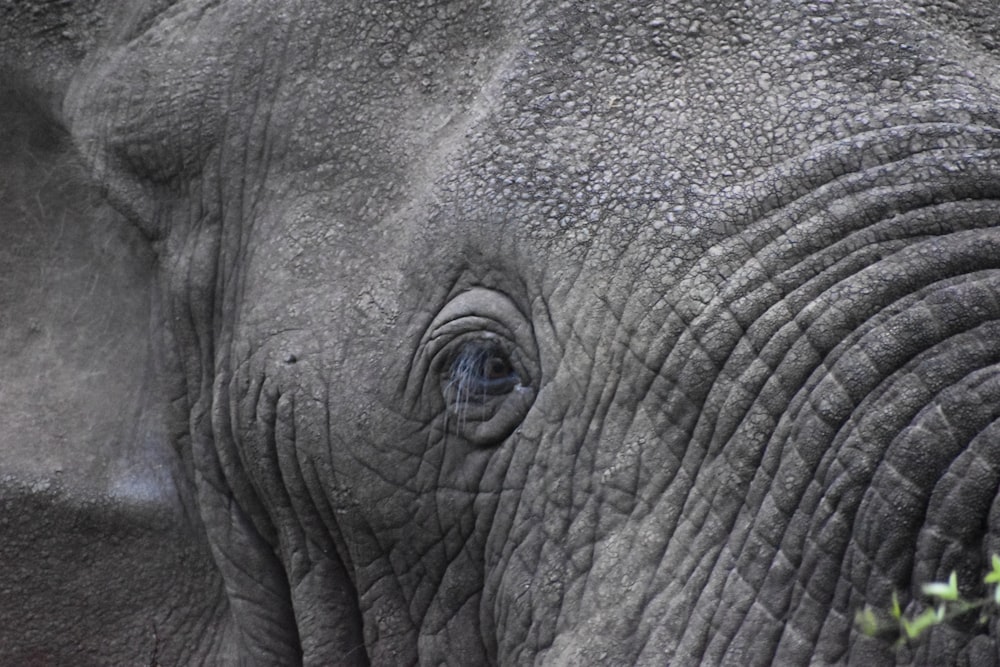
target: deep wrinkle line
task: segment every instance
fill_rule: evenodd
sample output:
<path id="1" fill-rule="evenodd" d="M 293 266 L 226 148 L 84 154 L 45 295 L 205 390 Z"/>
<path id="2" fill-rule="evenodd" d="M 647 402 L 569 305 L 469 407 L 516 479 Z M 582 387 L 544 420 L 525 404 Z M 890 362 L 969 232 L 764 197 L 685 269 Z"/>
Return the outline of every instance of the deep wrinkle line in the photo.
<path id="1" fill-rule="evenodd" d="M 784 295 L 784 297 L 776 301 L 756 319 L 754 323 L 752 323 L 748 326 L 744 327 L 744 334 L 740 342 L 749 340 L 748 335 L 753 327 L 753 324 L 760 320 L 763 317 L 769 312 L 775 308 L 783 304 L 787 304 L 787 297 L 788 297 L 795 292 L 789 292 Z M 854 251 L 852 254 L 858 254 L 864 252 L 870 251 L 871 246 L 866 246 Z M 733 386 L 728 393 L 731 395 L 738 385 L 737 383 L 733 383 Z M 823 274 L 815 275 L 809 282 L 821 278 Z M 826 273 L 835 267 L 825 267 L 823 273 Z M 827 286 L 824 292 L 834 287 L 835 283 Z M 787 355 L 792 346 L 786 346 L 785 354 Z M 795 311 L 794 316 L 796 316 L 803 311 L 801 309 Z M 768 365 L 771 367 L 772 371 L 777 369 L 774 365 L 769 363 Z M 739 347 L 739 343 L 732 349 L 734 353 Z M 807 283 L 799 287 L 796 291 L 805 287 Z M 845 256 L 841 261 L 845 260 L 850 256 Z M 774 335 L 772 335 L 769 341 L 774 339 Z M 892 304 L 893 305 L 897 304 L 898 300 Z M 883 257 L 881 261 L 885 261 Z M 815 299 L 808 303 L 812 303 Z M 727 359 L 726 365 L 728 365 L 728 361 Z M 837 283 L 842 282 L 838 280 Z M 776 335 L 779 332 L 775 332 Z"/>
<path id="2" fill-rule="evenodd" d="M 868 397 L 859 404 L 859 408 L 863 406 L 865 402 L 876 401 L 883 401 L 892 387 L 892 380 L 900 373 L 908 373 L 907 368 L 920 359 L 931 353 L 936 348 L 931 348 L 915 355 L 899 368 L 896 372 L 885 378 L 870 392 Z M 853 440 L 857 446 L 857 429 L 846 432 L 841 428 L 836 435 L 835 442 L 831 450 L 843 453 L 845 445 Z M 885 462 L 885 458 L 891 448 L 891 444 L 899 438 L 901 432 L 897 432 L 890 443 L 883 451 L 878 460 L 874 462 L 870 479 L 874 479 L 878 470 Z M 839 556 L 839 562 L 847 562 L 843 559 L 854 546 L 854 553 L 858 552 L 857 545 L 851 540 L 847 540 L 844 545 L 844 549 Z M 828 520 L 838 515 L 835 506 L 828 514 Z M 852 417 L 846 421 L 844 426 L 852 423 L 861 424 L 856 418 Z M 985 324 L 981 323 L 975 327 L 956 335 L 962 335 L 979 328 Z M 829 475 L 830 465 L 820 466 L 826 475 Z M 872 565 L 872 559 L 868 554 L 862 552 L 867 562 Z M 813 521 L 813 529 L 808 533 L 814 538 L 816 533 L 815 523 Z M 855 511 L 859 511 L 864 500 L 863 496 L 859 501 Z M 914 407 L 914 415 L 925 409 L 926 405 L 920 408 Z M 803 585 L 802 589 L 806 594 L 810 594 L 807 587 Z M 815 542 L 815 540 L 807 540 L 806 544 L 807 548 L 810 541 Z M 803 557 L 806 557 L 807 550 L 803 550 Z M 856 529 L 852 529 L 852 535 L 856 533 Z M 836 455 L 830 462 L 837 460 Z M 825 494 L 822 499 L 829 499 Z M 948 353 L 947 348 L 943 352 Z M 814 476 L 814 482 L 818 479 Z M 861 592 L 855 589 L 855 593 Z M 838 446 L 836 442 L 842 443 Z M 800 581 L 795 584 L 799 585 Z"/>
<path id="3" fill-rule="evenodd" d="M 846 243 L 856 234 L 862 234 L 869 230 L 874 226 L 870 224 L 865 224 L 860 226 L 852 233 L 836 241 L 831 247 Z M 656 310 L 656 305 L 667 300 L 670 293 L 668 292 L 661 296 L 652 307 L 646 309 L 642 317 L 636 324 L 637 328 L 647 317 L 651 317 Z M 931 202 L 906 210 L 905 213 L 909 213 L 916 210 L 926 207 L 943 206 L 947 202 Z M 782 272 L 783 274 L 793 270 L 795 266 L 799 266 L 808 259 L 799 259 L 793 264 L 786 266 Z M 719 301 L 723 300 L 728 294 L 728 290 L 725 289 L 718 292 L 715 296 L 714 300 Z M 706 304 L 705 309 L 695 317 L 695 320 L 706 315 L 712 304 Z M 810 203 L 810 208 L 818 207 L 822 205 L 823 201 L 819 201 L 814 204 Z M 684 284 L 684 279 L 682 279 L 677 282 L 678 286 Z M 726 281 L 727 286 L 732 284 L 731 278 Z M 775 238 L 775 241 L 785 236 L 783 235 Z M 759 253 L 754 253 L 755 258 Z M 890 220 L 892 218 L 887 218 L 886 221 Z M 790 230 L 795 227 L 789 227 Z M 761 263 L 761 267 L 765 266 Z"/>
<path id="4" fill-rule="evenodd" d="M 808 402 L 807 401 L 807 403 L 808 403 Z M 765 448 L 766 450 L 766 447 Z M 751 483 L 752 483 L 752 482 L 751 481 Z"/>
<path id="5" fill-rule="evenodd" d="M 845 280 L 842 280 L 830 286 L 825 290 L 823 294 L 829 294 L 839 286 L 845 284 Z M 721 368 L 725 368 L 732 353 L 736 350 L 738 346 L 738 341 L 730 351 L 726 361 L 721 364 Z M 911 246 L 906 246 L 897 253 L 897 255 L 903 255 L 907 254 L 907 251 L 913 247 Z M 732 312 L 729 308 L 729 304 L 722 304 L 718 307 L 721 309 L 724 309 L 732 314 Z M 874 271 L 878 269 L 879 263 L 869 265 L 868 270 Z M 970 231 L 956 232 L 953 234 L 960 234 L 975 233 L 976 230 L 972 230 Z M 817 298 L 813 297 L 808 303 L 809 305 L 817 303 Z M 747 332 L 745 328 L 741 340 L 746 339 L 746 334 Z M 780 303 L 785 303 L 785 300 L 779 300 L 773 305 L 777 305 Z M 734 321 L 738 322 L 738 318 L 734 315 L 732 315 Z M 981 270 L 988 270 L 993 267 L 985 267 Z M 796 322 L 798 319 L 798 315 L 793 318 Z M 894 303 L 900 299 L 894 299 L 893 302 Z M 798 314 L 802 313 L 804 309 L 800 310 Z M 903 298 L 907 295 L 901 295 L 900 298 Z M 941 280 L 936 280 L 933 282 L 941 282 Z M 788 326 L 787 322 L 782 328 Z M 711 389 L 710 387 L 708 393 L 711 394 Z M 922 287 L 927 287 L 928 285 L 933 283 L 927 283 L 929 284 Z M 965 274 L 955 274 L 956 276 Z M 857 275 L 852 273 L 851 276 Z M 819 317 L 818 313 L 815 317 Z M 707 313 L 702 314 L 707 316 Z M 910 292 L 906 293 L 909 294 Z"/>
<path id="6" fill-rule="evenodd" d="M 757 258 L 762 250 L 790 237 L 791 232 L 819 225 L 825 230 L 831 229 L 830 221 L 825 218 L 831 205 L 840 202 L 856 203 L 860 195 L 871 191 L 871 176 L 885 177 L 907 168 L 940 167 L 939 160 L 930 163 L 913 162 L 910 157 L 842 176 L 782 206 L 773 208 L 768 215 L 760 217 L 704 251 L 699 261 L 694 263 L 685 276 L 694 279 L 709 273 L 704 266 L 716 263 L 719 259 L 712 257 L 713 252 L 727 256 L 745 256 L 745 253 L 731 251 L 740 249 L 749 250 L 752 257 Z M 885 207 L 896 215 L 931 205 L 945 205 L 952 201 L 961 201 L 967 197 L 942 201 L 923 195 L 926 200 L 893 212 L 891 207 Z M 962 181 L 950 178 L 936 181 L 934 193 L 944 193 L 954 198 L 954 188 Z M 873 225 L 862 215 L 857 224 L 845 235 L 840 237 L 836 243 Z M 982 173 L 1000 177 L 1000 159 L 993 161 L 993 169 L 985 168 Z M 834 184 L 845 184 L 849 186 L 845 191 L 834 190 Z M 760 235 L 761 227 L 777 232 L 767 235 Z M 916 181 L 908 192 L 924 192 L 916 187 Z M 1000 158 L 1000 148 L 992 154 Z M 876 189 L 889 188 L 887 184 Z M 852 211 L 857 216 L 862 211 Z M 987 200 L 989 196 L 976 198 Z"/>
<path id="7" fill-rule="evenodd" d="M 1000 415 L 998 415 L 976 432 L 969 440 L 968 446 L 957 456 L 956 461 L 967 455 L 973 458 L 966 465 L 966 470 L 973 467 L 978 463 L 987 469 L 990 478 L 994 480 L 984 493 L 985 497 L 995 499 L 1000 489 L 1000 467 L 990 462 L 983 454 L 983 448 L 988 448 L 989 444 L 980 444 L 988 441 L 991 433 L 995 434 L 1000 427 Z M 925 524 L 917 538 L 918 549 L 926 531 L 934 533 L 937 537 L 954 542 L 956 536 L 950 536 L 937 527 L 933 526 L 929 527 Z M 993 369 L 993 374 L 984 379 L 980 386 L 991 380 L 995 382 L 998 368 L 998 363 L 989 368 Z M 952 495 L 946 492 L 942 505 L 945 509 L 949 504 L 953 505 Z M 992 510 L 987 508 L 987 516 Z M 980 554 L 984 557 L 988 554 L 984 552 Z M 965 476 L 962 472 L 955 475 Z M 986 367 L 980 371 L 987 371 Z M 986 503 L 992 507 L 993 503 Z"/>
<path id="8" fill-rule="evenodd" d="M 914 156 L 938 150 L 968 151 L 986 148 L 980 145 L 929 147 L 914 151 L 908 148 L 897 149 L 898 142 L 889 141 L 913 135 L 924 136 L 923 130 L 933 130 L 927 134 L 932 138 L 943 139 L 959 136 L 972 130 L 972 138 L 987 138 L 989 146 L 1000 147 L 1000 117 L 997 126 L 964 124 L 942 121 L 894 125 L 847 136 L 785 159 L 753 179 L 722 190 L 723 192 L 734 187 L 750 194 L 749 202 L 765 202 L 773 198 L 767 195 L 782 191 L 777 185 L 792 183 L 803 183 L 803 187 L 793 192 L 786 198 L 776 199 L 772 205 L 758 205 L 745 211 L 747 219 L 758 220 L 766 217 L 774 210 L 783 208 L 806 195 L 846 176 L 905 161 Z M 884 160 L 875 160 L 868 164 L 860 163 L 856 169 L 847 167 L 845 156 L 869 156 L 877 154 L 875 146 L 888 146 L 892 151 Z M 830 171 L 831 164 L 841 164 L 845 168 Z"/>
<path id="9" fill-rule="evenodd" d="M 843 244 L 858 235 L 886 224 L 900 214 L 907 215 L 919 210 L 941 206 L 946 206 L 950 202 L 939 202 L 931 201 L 902 211 L 897 211 L 895 216 L 883 219 L 881 223 L 859 225 L 856 229 L 825 247 L 830 248 Z M 662 296 L 643 313 L 643 318 L 637 321 L 637 326 L 643 322 L 646 317 L 650 316 L 657 310 L 657 306 L 671 298 L 671 294 L 684 284 L 689 277 L 695 279 L 704 272 L 698 270 L 698 266 L 708 260 L 703 256 L 702 260 L 694 265 L 688 273 L 676 282 L 677 288 L 664 292 Z M 761 250 L 770 247 L 781 239 L 786 239 L 789 231 L 799 226 L 795 224 L 774 238 L 771 243 L 761 246 L 757 251 L 753 253 L 753 257 L 758 258 Z M 801 258 L 792 263 L 787 263 L 781 273 L 785 273 L 810 260 L 807 258 Z M 712 301 L 724 299 L 735 286 L 728 289 L 718 290 Z M 701 312 L 692 317 L 690 321 L 685 317 L 683 318 L 686 324 L 690 325 L 696 319 L 704 314 L 707 309 L 711 307 L 710 301 Z M 822 200 L 810 205 L 810 208 L 818 208 L 817 214 L 822 212 L 827 204 Z M 731 276 L 726 281 L 725 285 L 732 285 L 733 281 Z M 983 202 L 996 200 L 987 198 L 979 200 Z M 964 200 L 956 200 L 956 203 L 964 203 Z M 940 235 L 949 234 L 955 232 L 949 231 Z M 736 243 L 733 239 L 727 243 Z M 737 270 L 733 275 L 739 275 Z M 671 306 L 671 310 L 677 310 Z"/>
<path id="10" fill-rule="evenodd" d="M 907 373 L 906 369 L 913 363 L 912 359 L 884 380 L 863 399 L 859 406 L 863 403 L 873 400 L 883 400 L 886 388 L 892 386 L 892 379 L 902 373 Z M 779 544 L 775 546 L 775 553 L 782 553 L 788 551 L 781 549 L 785 543 L 784 540 Z M 791 607 L 793 595 L 791 588 L 788 592 L 788 597 L 786 607 Z M 755 528 L 758 524 L 754 523 L 748 534 L 754 532 Z M 876 399 L 870 398 L 874 395 Z M 797 566 L 801 564 L 792 563 Z M 851 420 L 845 423 L 846 426 Z M 785 533 L 787 536 L 787 529 Z"/>
<path id="11" fill-rule="evenodd" d="M 872 572 L 879 572 L 876 567 L 875 557 L 867 551 L 858 546 L 856 541 L 848 541 L 846 548 L 851 554 L 859 555 L 863 558 L 868 575 L 870 576 Z M 923 534 L 923 526 L 919 532 L 914 538 L 915 543 L 914 558 L 910 565 L 911 575 L 908 581 L 911 582 L 914 580 L 913 573 L 913 568 L 916 563 L 916 555 L 920 547 L 920 539 Z M 883 495 L 881 491 L 874 490 L 874 496 L 870 496 L 866 493 L 859 502 L 857 510 L 861 511 L 863 505 L 871 498 L 879 499 L 885 503 L 889 500 Z M 862 590 L 857 583 L 857 578 L 852 578 L 851 598 L 857 598 L 864 599 L 866 590 Z M 873 476 L 878 473 L 883 464 L 888 466 L 888 469 L 896 473 L 896 469 L 889 464 L 883 459 L 879 463 Z M 996 424 L 995 420 L 986 425 L 980 432 L 984 432 L 988 430 L 990 426 Z M 905 432 L 905 430 L 895 436 L 890 446 L 898 440 Z M 932 497 L 929 493 L 926 498 L 925 507 L 929 506 Z M 852 524 L 852 539 L 857 533 L 856 524 Z M 908 594 L 909 584 L 900 591 L 905 595 Z M 967 451 L 967 448 L 961 451 L 953 461 L 961 457 L 962 452 Z M 920 413 L 927 411 L 927 405 L 920 409 Z M 970 439 L 970 442 L 979 436 L 977 435 Z M 881 572 L 882 576 L 886 573 Z M 950 464 L 944 468 L 950 467 Z M 926 510 L 924 513 L 926 517 Z"/>
<path id="12" fill-rule="evenodd" d="M 950 403 L 954 405 L 963 405 L 964 394 L 970 389 L 978 395 L 981 388 L 991 382 L 996 386 L 996 366 L 1000 361 L 999 352 L 989 365 L 976 367 L 932 393 L 928 392 L 929 397 L 925 405 L 916 411 L 912 420 L 896 437 L 897 440 L 911 430 L 922 428 L 927 419 L 939 421 L 948 433 L 953 435 L 952 439 L 958 447 L 955 457 L 940 463 L 946 472 L 967 451 L 971 442 L 1000 418 L 1000 408 L 995 408 L 991 416 L 986 417 L 987 421 L 973 433 L 963 440 L 959 437 L 964 432 L 951 421 L 945 408 Z M 908 485 L 910 491 L 919 491 L 920 487 L 889 460 L 884 460 L 884 465 L 891 474 L 896 475 Z M 934 492 L 933 488 L 929 493 L 925 494 L 926 502 L 922 515 L 926 517 Z M 884 496 L 881 490 L 875 488 L 872 492 L 887 502 L 891 500 Z M 993 324 L 1000 325 L 1000 317 L 983 324 Z M 1000 387 L 992 386 L 993 393 L 1000 396 Z M 952 348 L 946 348 L 945 353 L 953 352 Z M 1000 404 L 992 402 L 995 406 Z"/>

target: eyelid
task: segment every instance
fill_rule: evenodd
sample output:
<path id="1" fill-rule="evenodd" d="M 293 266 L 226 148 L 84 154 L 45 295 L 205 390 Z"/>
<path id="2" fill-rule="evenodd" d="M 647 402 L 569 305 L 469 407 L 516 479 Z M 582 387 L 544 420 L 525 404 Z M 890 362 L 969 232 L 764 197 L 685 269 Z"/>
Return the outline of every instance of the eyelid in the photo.
<path id="1" fill-rule="evenodd" d="M 476 332 L 482 339 L 495 339 L 501 336 L 510 338 L 512 332 L 500 323 L 493 319 L 480 316 L 466 316 L 439 326 L 430 335 L 427 342 L 433 344 L 443 338 L 451 339 L 466 333 Z"/>

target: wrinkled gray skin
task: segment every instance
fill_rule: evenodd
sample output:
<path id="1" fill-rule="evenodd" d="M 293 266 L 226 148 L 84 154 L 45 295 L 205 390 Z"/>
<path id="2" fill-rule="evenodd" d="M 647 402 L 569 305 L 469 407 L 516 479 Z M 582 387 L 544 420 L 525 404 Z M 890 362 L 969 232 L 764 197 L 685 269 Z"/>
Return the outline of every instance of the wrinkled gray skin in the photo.
<path id="1" fill-rule="evenodd" d="M 0 2 L 0 44 L 11 129 L 3 137 L 20 186 L 3 192 L 2 300 L 2 663 L 40 664 L 234 662 L 269 664 L 805 664 L 998 664 L 998 620 L 958 619 L 901 651 L 852 628 L 853 613 L 867 602 L 885 609 L 894 588 L 911 612 L 923 608 L 918 585 L 957 570 L 964 595 L 980 595 L 990 553 L 1000 551 L 1000 69 L 994 1 L 948 3 L 879 1 L 710 3 L 510 2 L 92 2 Z M 58 196 L 42 177 L 58 168 L 74 175 L 77 190 Z"/>

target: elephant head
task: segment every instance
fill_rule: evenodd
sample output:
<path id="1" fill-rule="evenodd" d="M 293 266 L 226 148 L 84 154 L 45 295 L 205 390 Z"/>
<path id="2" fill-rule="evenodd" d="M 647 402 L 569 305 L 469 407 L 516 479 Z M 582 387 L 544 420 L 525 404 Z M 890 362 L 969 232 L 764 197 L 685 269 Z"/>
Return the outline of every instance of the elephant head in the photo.
<path id="1" fill-rule="evenodd" d="M 853 627 L 855 611 L 899 593 L 903 606 L 921 607 L 920 584 L 956 572 L 971 596 L 1000 540 L 1000 371 L 1000 69 L 994 37 L 1000 14 L 988 1 L 961 8 L 927 2 L 313 2 L 158 2 L 65 10 L 79 30 L 69 47 L 34 30 L 10 38 L 7 57 L 66 129 L 110 203 L 139 230 L 154 255 L 153 326 L 159 390 L 195 531 L 208 546 L 226 595 L 212 618 L 211 653 L 266 664 L 714 664 L 895 663 L 896 648 Z M 943 624 L 909 654 L 920 663 L 996 664 L 998 617 Z"/>

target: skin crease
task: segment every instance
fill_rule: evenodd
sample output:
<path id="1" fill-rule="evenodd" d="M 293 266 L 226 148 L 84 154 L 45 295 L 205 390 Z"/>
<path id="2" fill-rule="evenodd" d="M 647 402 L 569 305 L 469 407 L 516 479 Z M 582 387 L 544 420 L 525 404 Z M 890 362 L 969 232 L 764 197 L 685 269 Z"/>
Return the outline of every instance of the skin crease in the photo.
<path id="1" fill-rule="evenodd" d="M 956 621 L 903 650 L 856 633 L 852 614 L 867 602 L 885 608 L 894 589 L 908 610 L 922 609 L 918 585 L 956 571 L 969 596 L 998 545 L 996 422 L 999 402 L 1000 74 L 996 54 L 997 12 L 988 2 L 960 8 L 887 1 L 872 3 L 378 3 L 111 3 L 22 11 L 10 4 L 0 50 L 5 76 L 67 132 L 99 189 L 145 239 L 153 336 L 137 325 L 131 339 L 151 338 L 154 372 L 136 414 L 165 414 L 155 448 L 182 471 L 155 482 L 165 491 L 150 503 L 203 567 L 211 555 L 204 594 L 165 599 L 162 606 L 193 620 L 156 639 L 158 661 L 361 664 L 997 664 L 997 622 Z M 469 342 L 495 351 L 518 380 L 481 403 L 456 403 L 448 383 L 492 387 L 456 361 Z M 109 425 L 80 435 L 81 448 L 111 440 L 141 472 L 127 428 Z M 89 474 L 59 507 L 111 495 Z M 159 584 L 179 576 L 167 565 L 149 568 Z M 130 655 L 123 640 L 121 658 L 151 661 L 148 643 Z M 63 627 L 55 612 L 42 624 L 54 634 Z M 41 31 L 37 21 L 66 24 L 64 32 Z M 74 657 L 70 644 L 51 661 Z"/>

